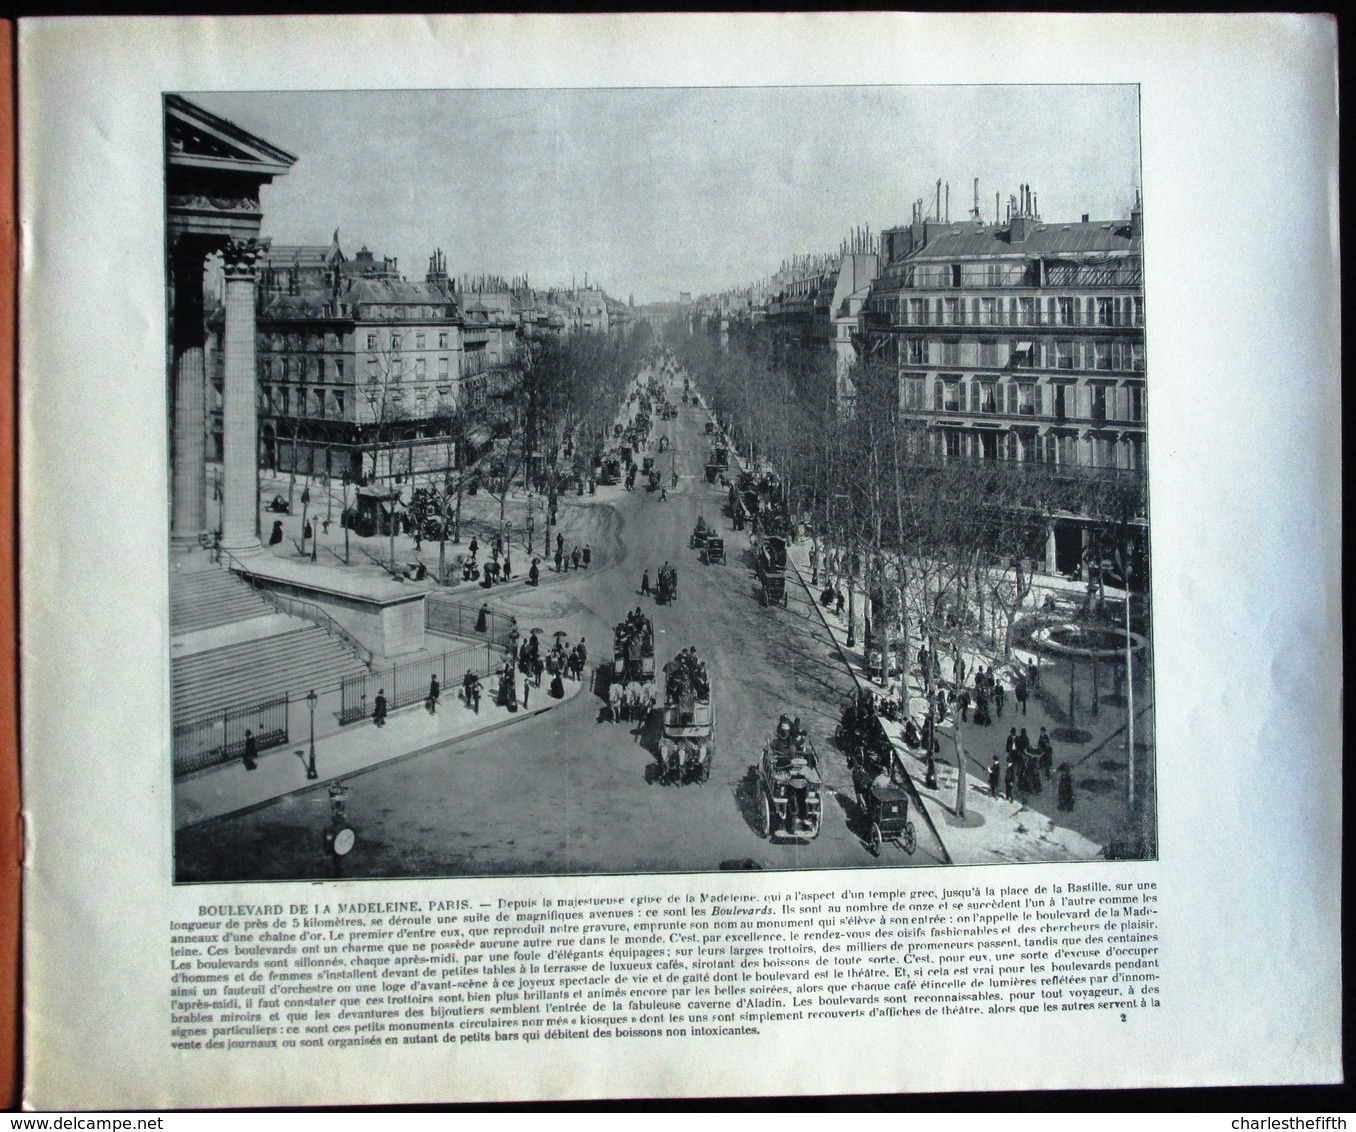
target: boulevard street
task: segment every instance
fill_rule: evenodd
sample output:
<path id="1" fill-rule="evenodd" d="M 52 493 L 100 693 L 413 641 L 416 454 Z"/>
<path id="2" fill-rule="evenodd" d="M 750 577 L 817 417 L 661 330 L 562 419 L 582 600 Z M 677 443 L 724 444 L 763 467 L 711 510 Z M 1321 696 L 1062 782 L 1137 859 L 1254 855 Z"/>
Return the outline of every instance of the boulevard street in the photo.
<path id="1" fill-rule="evenodd" d="M 658 694 L 663 698 L 663 667 L 681 649 L 694 646 L 709 672 L 716 718 L 710 781 L 673 788 L 656 782 L 657 712 L 648 727 L 608 719 L 605 700 L 589 689 L 550 712 L 348 778 L 347 822 L 357 831 L 356 847 L 342 862 L 343 876 L 452 876 L 594 873 L 935 865 L 947 859 L 926 818 L 910 805 L 919 843 L 912 856 L 888 842 L 877 859 L 869 852 L 844 753 L 834 745 L 834 725 L 855 684 L 795 573 L 788 575 L 789 606 L 764 608 L 758 599 L 748 532 L 735 532 L 722 510 L 724 492 L 704 479 L 709 446 L 703 409 L 681 405 L 681 379 L 668 392 L 679 405 L 677 421 L 654 420 L 649 446 L 637 456 L 653 455 L 669 498 L 645 490 L 642 476 L 631 493 L 611 488 L 569 503 L 587 514 L 594 556 L 592 566 L 559 580 L 544 557 L 543 585 L 491 600 L 517 615 L 520 627 L 549 624 L 587 641 L 590 671 L 611 661 L 612 627 L 638 605 L 653 621 Z M 183 830 L 176 840 L 179 880 L 270 879 L 334 875 L 320 840 L 330 814 L 325 791 L 292 794 L 254 811 Z M 769 842 L 758 836 L 758 792 L 752 770 L 781 713 L 800 718 L 817 751 L 824 780 L 822 829 L 812 842 Z M 688 540 L 700 514 L 726 540 L 727 564 L 704 565 Z M 665 560 L 678 570 L 678 599 L 663 607 L 639 593 L 642 572 L 648 568 L 652 585 Z"/>

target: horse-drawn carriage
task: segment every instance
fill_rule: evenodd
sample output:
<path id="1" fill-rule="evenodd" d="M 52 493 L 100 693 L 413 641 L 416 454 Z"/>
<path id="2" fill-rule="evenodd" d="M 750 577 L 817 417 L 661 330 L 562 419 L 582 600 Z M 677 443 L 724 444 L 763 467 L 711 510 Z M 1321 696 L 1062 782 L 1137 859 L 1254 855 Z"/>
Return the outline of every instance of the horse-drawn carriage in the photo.
<path id="1" fill-rule="evenodd" d="M 852 769 L 853 782 L 857 805 L 868 828 L 868 844 L 873 855 L 879 856 L 884 842 L 891 841 L 905 852 L 911 854 L 915 851 L 917 842 L 915 826 L 909 818 L 908 792 L 889 770 L 878 770 L 874 775 L 868 764 L 858 763 Z"/>
<path id="2" fill-rule="evenodd" d="M 713 445 L 710 454 L 709 463 L 713 464 L 723 469 L 728 468 L 729 463 L 728 454 L 728 447 L 721 445 Z"/>
<path id="3" fill-rule="evenodd" d="M 779 536 L 767 536 L 760 540 L 756 557 L 756 567 L 760 588 L 760 601 L 765 607 L 779 602 L 785 607 L 788 603 L 786 580 L 787 552 L 785 539 Z"/>
<path id="4" fill-rule="evenodd" d="M 614 485 L 620 482 L 622 474 L 622 461 L 619 455 L 615 453 L 610 453 L 602 459 L 597 477 L 597 483 L 604 485 Z"/>
<path id="5" fill-rule="evenodd" d="M 699 551 L 702 561 L 707 564 L 725 563 L 725 554 L 723 538 L 719 536 L 714 528 L 707 525 L 703 517 L 699 516 L 697 524 L 690 538 L 690 546 Z"/>
<path id="6" fill-rule="evenodd" d="M 656 603 L 662 605 L 676 601 L 678 589 L 676 568 L 666 565 L 659 569 L 655 594 Z"/>
<path id="7" fill-rule="evenodd" d="M 612 666 L 608 672 L 608 702 L 611 719 L 615 722 L 623 718 L 645 720 L 655 702 L 654 682 L 655 673 L 653 627 L 650 619 L 634 612 L 614 628 L 614 645 Z"/>
<path id="8" fill-rule="evenodd" d="M 808 735 L 785 715 L 781 715 L 775 735 L 765 743 L 761 759 L 755 770 L 758 789 L 758 819 L 760 835 L 768 840 L 780 837 L 807 840 L 817 836 L 821 825 L 822 806 L 821 797 L 822 779 L 816 752 Z"/>
<path id="9" fill-rule="evenodd" d="M 663 734 L 659 744 L 659 781 L 667 785 L 682 785 L 693 782 L 704 783 L 709 777 L 714 739 L 714 708 L 705 668 L 693 653 L 682 653 L 666 667 L 666 692 L 663 710 Z"/>
<path id="10" fill-rule="evenodd" d="M 873 855 L 879 855 L 884 841 L 892 842 L 911 855 L 916 847 L 916 830 L 908 815 L 908 790 L 892 744 L 880 722 L 878 707 L 870 693 L 861 692 L 845 704 L 834 738 L 848 759 L 859 814 L 867 832 L 867 841 Z"/>

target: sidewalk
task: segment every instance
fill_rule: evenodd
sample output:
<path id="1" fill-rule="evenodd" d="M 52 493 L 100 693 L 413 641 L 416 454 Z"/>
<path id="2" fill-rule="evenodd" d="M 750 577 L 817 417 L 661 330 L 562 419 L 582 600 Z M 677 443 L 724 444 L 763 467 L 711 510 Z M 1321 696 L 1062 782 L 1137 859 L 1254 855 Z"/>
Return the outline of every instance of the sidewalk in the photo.
<path id="1" fill-rule="evenodd" d="M 310 737 L 303 731 L 286 747 L 260 755 L 255 770 L 249 771 L 237 760 L 186 776 L 174 782 L 174 818 L 176 830 L 259 807 L 290 794 L 324 787 L 335 780 L 358 774 L 452 741 L 461 740 L 537 716 L 574 698 L 583 690 L 584 682 L 565 679 L 565 699 L 556 700 L 549 697 L 544 679 L 542 689 L 531 688 L 530 707 L 513 712 L 492 703 L 493 678 L 482 682 L 485 689 L 478 716 L 461 702 L 459 685 L 445 689 L 437 714 L 430 714 L 422 703 L 390 713 L 384 726 L 378 729 L 370 719 L 348 725 L 336 733 L 315 739 L 317 779 L 306 779 Z"/>
<path id="2" fill-rule="evenodd" d="M 957 773 L 954 723 L 949 722 L 937 729 L 943 750 L 934 757 L 938 786 L 934 789 L 925 788 L 926 764 L 922 756 L 903 745 L 901 724 L 886 720 L 880 720 L 900 760 L 912 780 L 926 810 L 925 815 L 953 864 L 1007 863 L 1088 860 L 1098 858 L 1101 847 L 1077 831 L 1056 825 L 1051 819 L 1021 803 L 990 794 L 984 766 L 966 752 L 967 772 L 966 813 L 963 818 L 956 815 Z M 847 647 L 847 620 L 822 606 L 810 585 L 809 540 L 788 546 L 788 558 L 811 604 L 815 608 L 858 688 L 868 686 L 878 695 L 884 692 L 878 683 L 864 680 L 866 658 L 862 646 Z M 911 706 L 925 703 L 925 696 L 916 676 L 910 670 L 907 676 Z M 978 663 L 993 664 L 991 657 L 966 648 L 963 653 L 970 672 Z M 1060 579 L 1049 579 L 1049 589 L 1071 590 L 1081 597 L 1083 586 Z M 1024 664 L 1035 655 L 1014 649 L 1012 663 Z M 865 605 L 865 593 L 854 595 L 855 612 L 860 619 Z M 746 462 L 731 445 L 731 462 L 741 470 Z"/>

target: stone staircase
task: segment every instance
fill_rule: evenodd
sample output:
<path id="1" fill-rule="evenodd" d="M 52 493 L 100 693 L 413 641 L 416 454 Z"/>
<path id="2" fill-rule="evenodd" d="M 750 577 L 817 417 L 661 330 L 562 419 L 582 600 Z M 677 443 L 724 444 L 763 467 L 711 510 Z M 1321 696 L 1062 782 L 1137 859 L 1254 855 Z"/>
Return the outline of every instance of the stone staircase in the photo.
<path id="1" fill-rule="evenodd" d="M 366 673 L 366 666 L 340 639 L 299 618 L 286 618 L 292 627 L 268 637 L 236 643 L 172 660 L 173 714 L 176 720 L 189 720 L 230 707 L 254 703 L 289 694 L 295 697 L 339 684 L 345 677 Z"/>
<path id="2" fill-rule="evenodd" d="M 247 583 L 227 570 L 215 567 L 170 572 L 170 618 L 172 634 L 177 637 L 190 633 L 271 615 L 274 608 Z"/>
<path id="3" fill-rule="evenodd" d="M 230 708 L 247 706 L 286 695 L 305 696 L 311 689 L 334 688 L 346 677 L 366 672 L 366 665 L 341 637 L 305 618 L 281 613 L 248 583 L 221 566 L 193 561 L 171 571 L 170 601 L 173 714 L 176 725 Z"/>

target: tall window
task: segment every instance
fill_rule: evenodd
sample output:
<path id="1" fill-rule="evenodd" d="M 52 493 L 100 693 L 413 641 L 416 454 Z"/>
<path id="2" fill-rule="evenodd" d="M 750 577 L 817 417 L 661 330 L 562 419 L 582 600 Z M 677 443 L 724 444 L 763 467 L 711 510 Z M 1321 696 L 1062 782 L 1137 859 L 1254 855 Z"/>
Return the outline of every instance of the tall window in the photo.
<path id="1" fill-rule="evenodd" d="M 977 387 L 981 397 L 980 411 L 991 414 L 1000 411 L 1000 405 L 998 399 L 998 388 L 996 382 L 992 380 L 986 380 L 978 383 Z"/>
<path id="2" fill-rule="evenodd" d="M 1036 324 L 1036 301 L 1031 298 L 1022 298 L 1019 300 L 1020 306 L 1020 321 L 1021 325 L 1028 326 Z"/>
<path id="3" fill-rule="evenodd" d="M 994 298 L 984 298 L 981 303 L 983 323 L 989 325 L 998 325 L 1001 321 L 1002 310 L 1000 301 Z"/>
<path id="4" fill-rule="evenodd" d="M 945 339 L 942 344 L 942 364 L 951 366 L 960 365 L 960 343 L 958 339 Z"/>
<path id="5" fill-rule="evenodd" d="M 1109 297 L 1096 299 L 1097 325 L 1104 326 L 1111 326 L 1116 324 L 1115 313 L 1115 301 Z"/>
<path id="6" fill-rule="evenodd" d="M 390 347 L 392 351 L 397 351 L 401 349 L 401 336 L 393 332 L 390 337 Z"/>
<path id="7" fill-rule="evenodd" d="M 427 375 L 426 366 L 426 359 L 423 355 L 417 358 L 415 367 L 416 379 L 421 380 L 425 379 Z"/>
<path id="8" fill-rule="evenodd" d="M 929 321 L 928 315 L 929 311 L 928 299 L 909 299 L 909 320 L 912 325 L 928 325 Z"/>
<path id="9" fill-rule="evenodd" d="M 1055 356 L 1056 368 L 1065 369 L 1074 369 L 1074 343 L 1070 340 L 1057 340 L 1055 344 Z"/>
<path id="10" fill-rule="evenodd" d="M 991 339 L 981 339 L 978 344 L 978 364 L 985 367 L 996 367 L 1001 365 L 998 341 Z"/>
<path id="11" fill-rule="evenodd" d="M 953 412 L 960 411 L 962 407 L 961 402 L 961 384 L 958 376 L 944 378 L 942 384 L 945 390 L 943 407 L 944 411 Z"/>
<path id="12" fill-rule="evenodd" d="M 449 337 L 447 331 L 439 332 L 438 339 L 438 346 L 440 349 L 444 349 L 448 348 Z"/>
<path id="13" fill-rule="evenodd" d="M 1111 344 L 1108 340 L 1100 339 L 1092 343 L 1094 368 L 1098 370 L 1108 370 L 1112 369 Z"/>
<path id="14" fill-rule="evenodd" d="M 1038 388 L 1035 382 L 1019 382 L 1017 386 L 1018 406 L 1017 411 L 1019 415 L 1038 415 Z"/>
<path id="15" fill-rule="evenodd" d="M 1107 387 L 1099 384 L 1090 385 L 1091 401 L 1091 415 L 1094 420 L 1103 421 L 1107 420 Z"/>
<path id="16" fill-rule="evenodd" d="M 905 355 L 907 364 L 916 365 L 926 365 L 928 361 L 927 352 L 927 340 L 923 338 L 908 338 L 905 343 Z"/>
<path id="17" fill-rule="evenodd" d="M 1132 305 L 1132 321 L 1135 326 L 1143 326 L 1143 299 L 1140 297 L 1135 297 L 1131 299 Z"/>
<path id="18" fill-rule="evenodd" d="M 440 357 L 438 360 L 438 375 L 441 380 L 446 380 L 449 375 L 449 359 L 446 357 Z"/>
<path id="19" fill-rule="evenodd" d="M 1130 385 L 1126 390 L 1128 397 L 1128 420 L 1142 422 L 1145 418 L 1145 388 L 1137 385 Z"/>
<path id="20" fill-rule="evenodd" d="M 377 348 L 377 335 L 374 333 L 369 333 L 366 337 L 366 349 L 373 350 Z"/>
<path id="21" fill-rule="evenodd" d="M 955 299 L 945 299 L 945 321 L 947 325 L 960 325 L 964 323 L 964 301 Z"/>
<path id="22" fill-rule="evenodd" d="M 906 377 L 903 382 L 904 406 L 905 410 L 921 410 L 925 408 L 925 379 L 921 377 Z"/>
<path id="23" fill-rule="evenodd" d="M 369 357 L 367 361 L 367 379 L 370 384 L 375 384 L 378 380 L 378 363 L 376 357 Z"/>
<path id="24" fill-rule="evenodd" d="M 339 383 L 344 382 L 345 372 L 345 362 L 343 358 L 334 359 L 334 380 Z"/>
<path id="25" fill-rule="evenodd" d="M 1059 298 L 1058 303 L 1058 321 L 1060 325 L 1074 325 L 1076 321 L 1076 307 L 1074 298 Z"/>

